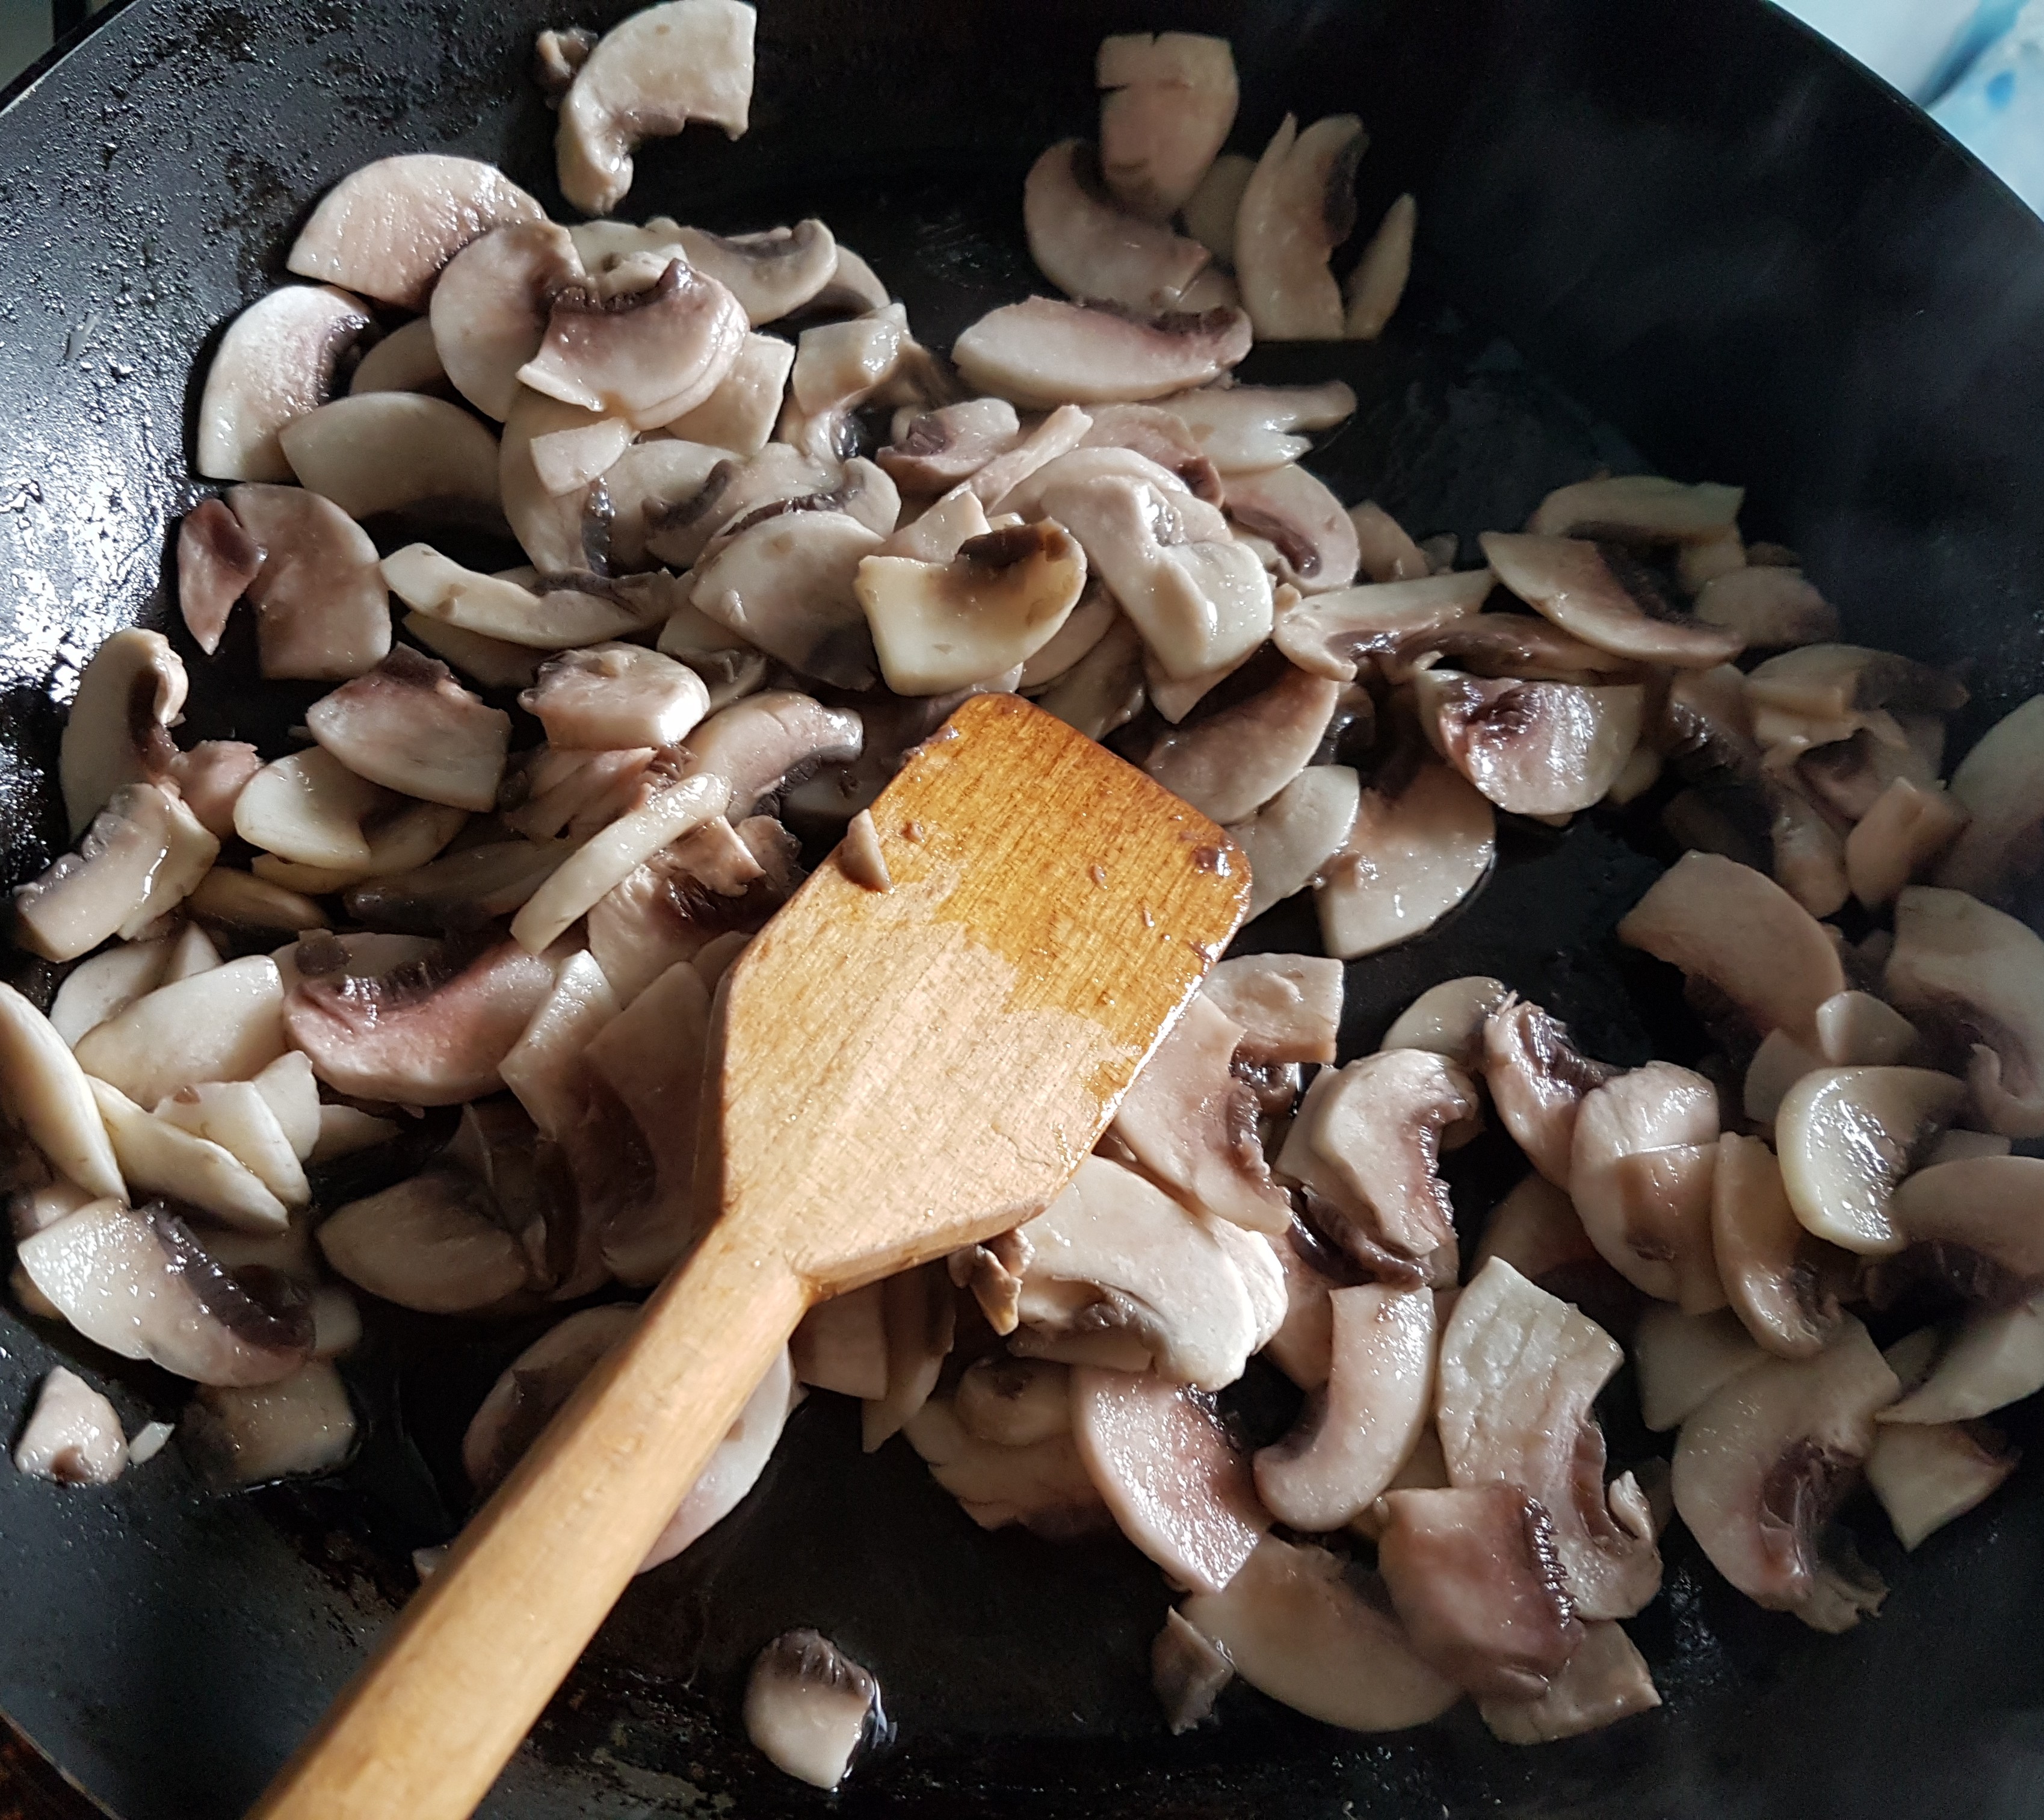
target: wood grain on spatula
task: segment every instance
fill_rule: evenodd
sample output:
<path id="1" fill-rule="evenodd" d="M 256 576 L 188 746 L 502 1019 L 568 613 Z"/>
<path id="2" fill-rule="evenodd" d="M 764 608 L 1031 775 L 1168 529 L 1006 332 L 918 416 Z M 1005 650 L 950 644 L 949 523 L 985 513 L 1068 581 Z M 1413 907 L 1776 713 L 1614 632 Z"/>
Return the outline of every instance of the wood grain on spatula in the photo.
<path id="1" fill-rule="evenodd" d="M 806 1308 L 816 1299 L 989 1237 L 1042 1209 L 1094 1144 L 1129 1083 L 1228 941 L 1247 910 L 1247 867 L 1216 827 L 1102 748 L 1012 695 L 972 698 L 907 765 L 872 810 L 892 888 L 873 891 L 828 862 L 744 952 L 721 998 L 717 1126 L 697 1200 L 720 1208 L 714 1225 L 525 1456 L 253 1810 L 273 1820 L 455 1820 L 470 1813 L 576 1659 Z"/>

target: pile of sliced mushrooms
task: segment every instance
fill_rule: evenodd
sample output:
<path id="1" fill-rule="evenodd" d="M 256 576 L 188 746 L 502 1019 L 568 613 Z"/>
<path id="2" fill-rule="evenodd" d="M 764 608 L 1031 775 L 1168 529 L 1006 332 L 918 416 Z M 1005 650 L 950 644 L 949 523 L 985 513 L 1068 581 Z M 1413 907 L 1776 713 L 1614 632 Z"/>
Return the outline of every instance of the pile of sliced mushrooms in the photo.
<path id="1" fill-rule="evenodd" d="M 1854 1626 L 1885 1589 L 1836 1540 L 1839 1503 L 1869 1483 L 1908 1548 L 1987 1498 L 2015 1464 L 1987 1414 L 2044 1386 L 2044 1162 L 2011 1146 L 2044 1135 L 2044 941 L 2004 908 L 2044 857 L 2044 697 L 2021 706 L 1942 778 L 1957 680 L 1901 656 L 1837 642 L 1835 612 L 1785 549 L 1742 541 L 1737 488 L 1635 475 L 1585 479 L 1469 552 L 1338 498 L 1299 460 L 1355 408 L 1349 387 L 1234 383 L 1252 341 L 1375 337 L 1404 289 L 1416 213 L 1402 198 L 1338 285 L 1329 259 L 1352 233 L 1360 121 L 1286 120 L 1258 159 L 1226 153 L 1237 93 L 1226 42 L 1174 33 L 1105 41 L 1099 142 L 1053 145 L 1028 174 L 1023 214 L 1048 292 L 993 310 L 941 354 L 920 344 L 880 276 L 815 219 L 727 238 L 670 221 L 617 221 L 642 137 L 747 125 L 754 15 L 737 0 L 671 0 L 605 36 L 543 34 L 569 226 L 486 164 L 428 153 L 372 163 L 318 203 L 275 289 L 231 323 L 204 386 L 198 466 L 228 486 L 177 531 L 179 603 L 190 645 L 212 655 L 244 598 L 265 677 L 325 684 L 289 750 L 178 739 L 187 666 L 164 635 L 121 631 L 86 666 L 63 741 L 60 786 L 76 848 L 14 895 L 17 943 L 64 971 L 46 1008 L 0 987 L 0 1096 L 18 1146 L 13 1292 L 27 1313 L 195 1383 L 179 1442 L 215 1483 L 243 1485 L 344 1464 L 357 1420 L 334 1364 L 361 1336 L 364 1299 L 476 1322 L 563 1311 L 476 1410 L 463 1459 L 480 1498 L 510 1465 L 696 1235 L 694 1119 L 713 998 L 732 961 L 824 851 L 876 890 L 867 804 L 966 694 L 1019 690 L 1227 826 L 1250 863 L 1255 914 L 1310 890 L 1325 951 L 1223 961 L 1058 1199 L 1003 1237 L 816 1309 L 646 1560 L 669 1560 L 741 1503 L 806 1389 L 861 1399 L 867 1449 L 902 1435 L 971 1522 L 1061 1539 L 1117 1527 L 1185 1596 L 1155 1645 L 1155 1685 L 1174 1731 L 1206 1719 L 1231 1676 L 1331 1725 L 1372 1731 L 1424 1724 L 1468 1695 L 1501 1740 L 1564 1738 L 1658 1703 L 1623 1622 L 1655 1598 L 1671 1514 L 1735 1587 L 1823 1631 Z M 1704 1066 L 1608 1067 L 1498 979 L 1439 983 L 1366 1056 L 1336 1065 L 1345 964 L 1423 934 L 1484 885 L 1501 813 L 1556 825 L 1608 803 L 1649 817 L 1687 851 L 1619 924 L 1617 939 L 1677 969 L 1714 1049 Z M 761 1655 L 746 1722 L 776 1764 L 829 1787 L 881 1724 L 874 1676 L 811 1631 Z M 163 1444 L 60 1369 L 21 1433 L 17 1465 L 60 1481 L 105 1483 Z M 1527 1166 L 1464 1256 L 1439 1159 L 1493 1120 Z M 450 1134 L 424 1169 L 363 1199 L 323 1205 L 321 1166 L 418 1131 L 433 1108 Z M 1214 1402 L 1262 1354 L 1304 1393 L 1295 1430 L 1252 1455 Z M 1627 1341 L 1645 1419 L 1673 1449 L 1608 1477 L 1596 1401 L 1627 1357 Z M 527 563 L 480 573 L 438 547 L 444 528 L 512 534 Z M 1911 1295 L 1945 1311 L 1881 1350 L 1863 1324 Z"/>

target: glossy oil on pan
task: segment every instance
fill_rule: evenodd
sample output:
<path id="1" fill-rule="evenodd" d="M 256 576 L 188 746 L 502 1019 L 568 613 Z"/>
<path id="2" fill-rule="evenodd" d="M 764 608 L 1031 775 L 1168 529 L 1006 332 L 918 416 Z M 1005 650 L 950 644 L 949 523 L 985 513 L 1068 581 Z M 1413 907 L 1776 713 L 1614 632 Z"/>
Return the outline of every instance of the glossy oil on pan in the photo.
<path id="1" fill-rule="evenodd" d="M 762 0 L 754 130 L 736 145 L 702 131 L 647 148 L 628 207 L 736 231 L 815 213 L 874 264 L 933 344 L 1032 283 L 1020 225 L 1020 175 L 1049 140 L 1089 128 L 1093 48 L 1104 31 L 1181 27 L 1230 34 L 1244 79 L 1238 145 L 1254 150 L 1285 110 L 1363 116 L 1362 219 L 1408 187 L 1420 197 L 1421 254 L 1412 296 L 1381 344 L 1258 349 L 1251 377 L 1348 379 L 1362 408 L 1313 463 L 1347 499 L 1374 495 L 1420 535 L 1516 525 L 1546 489 L 1610 464 L 1746 484 L 1748 531 L 1796 547 L 1856 638 L 1961 668 L 1975 693 L 1962 741 L 2044 682 L 2044 229 L 1991 178 L 1892 96 L 1758 0 Z M 1671 1534 L 1667 1594 L 1634 1624 L 1667 1704 L 1598 1736 L 1530 1751 L 1494 1745 L 1468 1708 L 1412 1734 L 1340 1735 L 1232 1688 L 1217 1727 L 1167 1739 L 1147 1689 L 1147 1649 L 1167 1600 L 1156 1572 L 1117 1543 L 1060 1548 L 973 1529 L 903 1445 L 861 1458 L 849 1407 L 820 1396 L 798 1412 L 759 1491 L 733 1520 L 634 1589 L 487 1806 L 498 1816 L 817 1814 L 827 1803 L 761 1766 L 736 1732 L 736 1695 L 751 1653 L 790 1625 L 815 1624 L 878 1671 L 898 1734 L 828 1810 L 850 1816 L 1610 1817 L 2034 1816 L 2044 1806 L 2044 1472 L 2034 1458 L 1994 1502 L 1904 1561 L 1877 1518 L 1861 1529 L 1895 1590 L 1881 1617 L 1837 1639 L 1750 1606 Z M 550 117 L 524 73 L 536 27 L 613 22 L 622 5 L 557 12 L 537 0 L 136 0 L 0 112 L 0 830 L 9 883 L 37 871 L 63 832 L 48 771 L 77 667 L 111 629 L 166 621 L 165 529 L 203 492 L 189 475 L 195 370 L 228 316 L 271 283 L 311 199 L 356 164 L 394 152 L 448 148 L 492 160 L 553 206 Z M 124 1820 L 199 1820 L 238 1812 L 345 1676 L 409 1580 L 409 1549 L 449 1534 L 461 1508 L 453 1443 L 487 1383 L 532 1331 L 479 1328 L 449 1347 L 418 1324 L 384 1319 L 350 1368 L 369 1439 L 340 1481 L 222 1501 L 200 1494 L 173 1454 L 106 1491 L 56 1491 L 0 1470 L 0 1709 Z M 1589 817 L 1564 836 L 1516 829 L 1484 895 L 1426 940 L 1350 967 L 1344 1056 L 1367 1048 L 1422 986 L 1470 970 L 1496 973 L 1556 1008 L 1595 1052 L 1624 1061 L 1696 1048 L 1677 1004 L 1648 993 L 1608 933 L 1658 864 Z M 0 1312 L 0 1406 L 13 1416 L 65 1342 Z M 289 721 L 236 696 L 233 664 L 209 695 L 195 673 L 192 734 L 278 736 Z M 129 1419 L 176 1412 L 177 1386 L 92 1356 Z M 1622 1378 L 1608 1416 L 1616 1459 L 1641 1446 Z M 1311 942 L 1282 910 L 1247 933 L 1250 948 Z M 2038 1451 L 2034 1410 L 2011 1424 Z"/>

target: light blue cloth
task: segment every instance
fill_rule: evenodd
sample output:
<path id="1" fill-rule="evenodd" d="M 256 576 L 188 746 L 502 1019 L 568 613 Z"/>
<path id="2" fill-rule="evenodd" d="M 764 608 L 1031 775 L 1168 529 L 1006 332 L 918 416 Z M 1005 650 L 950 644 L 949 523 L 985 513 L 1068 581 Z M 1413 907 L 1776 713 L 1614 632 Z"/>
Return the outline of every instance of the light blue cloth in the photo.
<path id="1" fill-rule="evenodd" d="M 2044 214 L 2044 0 L 2030 0 L 2008 31 L 1988 47 L 1931 108 L 1933 117 L 1983 160 L 2032 208 Z"/>
<path id="2" fill-rule="evenodd" d="M 1984 48 L 2015 21 L 2023 0 L 1777 0 L 1779 3 L 1922 106 L 1933 102 Z"/>

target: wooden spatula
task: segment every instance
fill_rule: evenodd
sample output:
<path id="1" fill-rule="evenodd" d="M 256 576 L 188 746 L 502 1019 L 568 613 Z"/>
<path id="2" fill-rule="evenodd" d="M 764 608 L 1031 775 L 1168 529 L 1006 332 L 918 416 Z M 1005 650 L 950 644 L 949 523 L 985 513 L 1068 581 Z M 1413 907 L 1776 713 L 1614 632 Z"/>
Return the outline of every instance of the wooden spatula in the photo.
<path id="1" fill-rule="evenodd" d="M 732 973 L 724 1008 L 717 1222 L 482 1510 L 252 1812 L 272 1820 L 456 1820 L 470 1814 L 576 1660 L 806 1309 L 815 1301 L 992 1236 L 1041 1210 L 1093 1145 L 1128 1084 L 1236 929 L 1247 906 L 1247 866 L 1216 827 L 1101 747 L 1013 695 L 972 698 L 902 771 L 873 808 L 891 889 L 875 891 L 828 862 L 749 947 Z"/>

